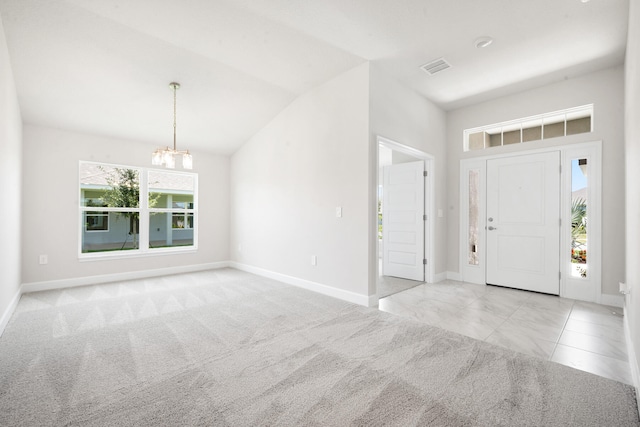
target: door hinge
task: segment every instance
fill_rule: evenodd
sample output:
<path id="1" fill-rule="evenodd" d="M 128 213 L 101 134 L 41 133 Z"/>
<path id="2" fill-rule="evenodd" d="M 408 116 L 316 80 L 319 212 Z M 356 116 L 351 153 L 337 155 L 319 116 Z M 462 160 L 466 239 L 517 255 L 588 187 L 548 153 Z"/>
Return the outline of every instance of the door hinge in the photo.
<path id="1" fill-rule="evenodd" d="M 560 165 L 559 168 L 559 172 L 562 173 L 562 165 Z"/>
<path id="2" fill-rule="evenodd" d="M 559 280 L 561 280 L 562 276 L 560 270 L 559 273 Z"/>
<path id="3" fill-rule="evenodd" d="M 426 177 L 428 176 L 428 171 L 423 171 L 423 176 Z"/>
<path id="4" fill-rule="evenodd" d="M 559 221 L 559 225 L 562 226 L 562 220 L 560 217 Z"/>
<path id="5" fill-rule="evenodd" d="M 425 213 L 423 216 L 423 221 L 427 221 L 427 216 Z"/>
<path id="6" fill-rule="evenodd" d="M 423 259 L 423 265 L 427 265 L 427 259 Z"/>

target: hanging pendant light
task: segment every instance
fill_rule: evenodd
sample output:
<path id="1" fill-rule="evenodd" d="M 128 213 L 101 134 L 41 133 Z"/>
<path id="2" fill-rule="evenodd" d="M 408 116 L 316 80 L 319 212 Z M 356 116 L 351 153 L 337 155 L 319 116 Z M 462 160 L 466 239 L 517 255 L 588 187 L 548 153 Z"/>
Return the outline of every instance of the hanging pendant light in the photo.
<path id="1" fill-rule="evenodd" d="M 152 156 L 152 164 L 156 166 L 164 166 L 170 169 L 174 169 L 176 164 L 176 156 L 182 155 L 182 165 L 184 169 L 192 169 L 193 165 L 192 156 L 188 150 L 182 151 L 177 150 L 176 139 L 176 91 L 180 88 L 180 84 L 175 82 L 168 84 L 174 93 L 173 129 L 173 148 L 166 147 L 155 150 Z"/>

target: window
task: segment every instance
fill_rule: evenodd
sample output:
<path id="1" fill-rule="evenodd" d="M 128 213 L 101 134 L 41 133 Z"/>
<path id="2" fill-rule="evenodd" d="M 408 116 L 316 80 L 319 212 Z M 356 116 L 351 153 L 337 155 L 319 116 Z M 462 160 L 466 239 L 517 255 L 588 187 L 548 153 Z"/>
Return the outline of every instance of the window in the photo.
<path id="1" fill-rule="evenodd" d="M 192 246 L 194 242 L 194 218 L 195 176 L 191 174 L 159 171 L 148 171 L 150 217 L 149 224 L 150 246 L 154 248 L 184 246 Z"/>
<path id="2" fill-rule="evenodd" d="M 588 193 L 588 184 L 587 175 L 588 158 L 571 159 L 571 259 L 572 267 L 571 272 L 574 277 L 586 278 L 588 265 L 587 262 L 587 251 L 588 235 L 587 231 Z"/>
<path id="3" fill-rule="evenodd" d="M 494 147 L 566 136 L 575 134 L 592 132 L 593 126 L 592 120 L 593 112 L 593 104 L 569 109 L 486 126 L 464 130 L 464 151 L 477 150 Z"/>
<path id="4" fill-rule="evenodd" d="M 478 252 L 478 238 L 479 216 L 479 169 L 469 170 L 468 181 L 468 210 L 468 265 L 479 265 Z"/>
<path id="5" fill-rule="evenodd" d="M 142 168 L 87 162 L 80 162 L 79 173 L 81 233 L 80 242 L 80 258 L 117 255 L 146 254 L 160 251 L 194 249 L 196 245 L 196 229 L 197 219 L 196 204 L 197 174 L 189 173 L 156 171 Z"/>
<path id="6" fill-rule="evenodd" d="M 85 212 L 85 230 L 89 232 L 96 231 L 109 231 L 109 212 Z"/>

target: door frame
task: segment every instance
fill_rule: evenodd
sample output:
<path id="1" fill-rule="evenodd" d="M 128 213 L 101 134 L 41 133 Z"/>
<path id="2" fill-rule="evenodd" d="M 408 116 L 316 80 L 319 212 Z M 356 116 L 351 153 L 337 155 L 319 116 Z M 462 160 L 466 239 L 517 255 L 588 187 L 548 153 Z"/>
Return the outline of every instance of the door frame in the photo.
<path id="1" fill-rule="evenodd" d="M 435 274 L 434 250 L 435 246 L 434 238 L 435 234 L 434 197 L 434 184 L 435 180 L 434 165 L 434 156 L 422 151 L 381 136 L 377 134 L 376 139 L 376 191 L 375 218 L 377 219 L 377 209 L 379 199 L 378 190 L 377 192 L 380 171 L 379 164 L 379 147 L 383 147 L 406 154 L 424 162 L 424 169 L 427 173 L 424 190 L 425 191 L 424 198 L 425 203 L 424 212 L 427 216 L 424 229 L 424 258 L 428 260 L 425 269 L 425 281 L 428 283 L 433 283 Z M 376 272 L 380 273 L 378 265 L 378 258 L 380 251 L 377 226 L 377 220 L 375 220 L 376 228 L 372 231 L 375 233 L 376 249 Z"/>
<path id="2" fill-rule="evenodd" d="M 486 164 L 487 160 L 556 151 L 560 152 L 561 169 L 560 186 L 561 207 L 560 246 L 560 296 L 563 297 L 601 303 L 602 299 L 602 207 L 601 203 L 602 185 L 602 141 L 571 144 L 468 158 L 460 160 L 460 179 L 459 183 L 460 193 L 459 250 L 459 262 L 460 280 L 472 283 L 486 284 Z M 571 230 L 570 196 L 571 192 L 571 160 L 578 157 L 587 157 L 590 164 L 589 168 L 590 174 L 588 189 L 589 245 L 589 273 L 587 279 L 576 279 L 571 276 L 570 252 Z M 468 260 L 469 201 L 468 178 L 470 169 L 479 171 L 478 228 L 478 265 L 469 265 Z"/>

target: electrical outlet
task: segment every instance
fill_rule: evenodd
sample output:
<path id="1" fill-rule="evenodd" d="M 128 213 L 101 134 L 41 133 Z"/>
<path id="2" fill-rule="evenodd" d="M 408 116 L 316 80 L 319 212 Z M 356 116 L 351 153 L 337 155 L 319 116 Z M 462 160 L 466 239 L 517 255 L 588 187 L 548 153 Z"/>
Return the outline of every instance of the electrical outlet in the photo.
<path id="1" fill-rule="evenodd" d="M 311 264 L 312 266 L 316 266 L 317 264 L 317 256 L 313 255 L 311 257 Z"/>
<path id="2" fill-rule="evenodd" d="M 342 207 L 336 207 L 336 216 L 337 218 L 341 218 L 342 216 Z"/>

